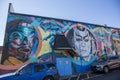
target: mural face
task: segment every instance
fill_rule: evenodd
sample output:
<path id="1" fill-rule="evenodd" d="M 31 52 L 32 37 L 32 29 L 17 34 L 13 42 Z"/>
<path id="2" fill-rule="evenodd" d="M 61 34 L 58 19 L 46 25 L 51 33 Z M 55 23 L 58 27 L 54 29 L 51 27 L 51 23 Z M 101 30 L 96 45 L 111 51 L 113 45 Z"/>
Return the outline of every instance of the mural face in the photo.
<path id="1" fill-rule="evenodd" d="M 19 19 L 15 20 L 14 20 L 10 22 L 9 21 L 7 28 L 10 30 L 7 30 L 6 35 L 7 33 L 6 37 L 9 39 L 6 39 L 5 46 L 5 48 L 3 52 L 2 64 L 7 65 L 14 65 L 22 63 L 28 60 L 29 58 L 32 54 L 32 49 L 36 41 L 38 42 L 37 36 L 35 36 L 35 30 L 33 26 L 27 22 Z M 15 60 L 17 61 L 14 61 Z"/>
<path id="2" fill-rule="evenodd" d="M 75 22 L 64 20 L 55 19 L 42 17 L 25 16 L 16 14 L 9 14 L 7 22 L 4 44 L 2 53 L 0 69 L 0 74 L 6 73 L 17 70 L 18 69 L 22 66 L 31 62 L 56 62 L 56 58 L 61 57 L 68 57 L 70 58 L 72 62 L 76 72 L 81 73 L 79 72 L 84 72 L 90 70 L 90 65 L 98 59 L 99 57 L 104 56 L 115 55 L 120 54 L 120 30 L 118 29 L 107 28 L 99 26 L 95 26 L 90 24 L 86 24 Z M 54 45 L 56 35 L 61 35 L 61 34 L 65 36 L 69 43 L 71 47 L 69 48 L 73 48 L 76 51 L 79 56 L 74 56 L 70 55 L 70 51 L 63 51 L 65 50 L 58 51 L 54 50 Z"/>
<path id="3" fill-rule="evenodd" d="M 22 61 L 26 61 L 29 57 L 32 50 L 32 48 L 36 38 L 35 37 L 35 33 L 34 35 L 35 30 L 31 24 L 25 23 L 21 23 L 21 25 L 19 25 L 17 29 L 19 29 L 15 31 L 10 33 L 11 34 L 7 37 L 9 37 L 9 41 L 7 42 L 9 42 L 9 46 L 8 53 Z"/>
<path id="4" fill-rule="evenodd" d="M 79 55 L 79 57 L 76 56 L 75 58 L 74 56 L 73 63 L 75 67 L 77 72 L 83 72 L 87 70 L 89 70 L 90 64 L 96 61 L 97 55 L 96 57 L 97 53 L 97 47 L 96 40 L 94 34 L 92 34 L 92 33 L 87 26 L 79 23 L 74 23 L 76 24 L 71 25 L 71 30 L 68 30 L 70 31 L 66 34 L 68 35 L 66 36 L 68 40 L 70 45 L 74 48 Z M 79 68 L 82 67 L 81 69 Z"/>
<path id="5" fill-rule="evenodd" d="M 119 56 L 120 54 L 120 40 L 118 40 L 114 38 L 113 37 L 114 46 L 116 51 Z"/>
<path id="6" fill-rule="evenodd" d="M 120 55 L 120 30 L 112 30 L 112 39 L 114 48 L 115 48 L 114 52 L 119 55 Z"/>
<path id="7" fill-rule="evenodd" d="M 75 28 L 74 29 L 74 37 L 75 49 L 79 54 L 82 58 L 83 56 L 83 58 L 85 61 L 89 61 L 90 60 L 90 56 L 91 44 L 91 38 L 89 33 L 88 30 L 87 31 L 84 27 L 78 26 Z"/>

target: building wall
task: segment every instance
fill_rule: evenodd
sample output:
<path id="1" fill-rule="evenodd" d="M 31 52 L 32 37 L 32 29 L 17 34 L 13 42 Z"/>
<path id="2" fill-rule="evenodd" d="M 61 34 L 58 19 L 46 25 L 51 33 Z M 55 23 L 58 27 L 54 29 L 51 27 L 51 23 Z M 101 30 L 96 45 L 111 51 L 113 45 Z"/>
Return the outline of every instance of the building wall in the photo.
<path id="1" fill-rule="evenodd" d="M 0 61 L 1 61 L 2 51 L 2 46 L 0 46 Z M 0 62 L 0 63 L 1 63 L 1 62 Z"/>
<path id="2" fill-rule="evenodd" d="M 9 14 L 8 17 L 7 21 L 6 34 L 5 32 L 4 47 L 2 53 L 2 57 L 1 62 L 0 69 L 5 70 L 13 70 L 17 69 L 21 66 L 28 62 L 36 62 L 34 61 L 42 62 L 46 61 L 55 62 L 56 58 L 59 57 L 68 57 L 72 60 L 73 66 L 76 72 L 84 72 L 90 70 L 90 65 L 97 60 L 100 56 L 109 55 L 115 55 L 120 54 L 120 29 L 105 27 L 89 24 L 76 22 L 74 21 L 70 21 L 57 19 L 42 17 L 31 16 L 16 14 Z M 79 55 L 81 57 L 73 56 L 69 55 L 66 51 L 56 51 L 53 49 L 53 45 L 55 40 L 55 36 L 58 34 L 64 34 L 72 48 L 74 48 Z M 13 67 L 8 67 L 11 66 Z M 4 69 L 3 67 L 4 65 Z"/>

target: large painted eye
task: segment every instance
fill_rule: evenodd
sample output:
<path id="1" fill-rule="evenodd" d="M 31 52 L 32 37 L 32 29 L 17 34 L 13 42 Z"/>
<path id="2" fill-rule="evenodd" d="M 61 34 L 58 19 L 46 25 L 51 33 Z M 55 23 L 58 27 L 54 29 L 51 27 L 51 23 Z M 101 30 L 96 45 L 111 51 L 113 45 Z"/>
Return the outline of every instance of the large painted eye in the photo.
<path id="1" fill-rule="evenodd" d="M 9 37 L 9 41 L 15 40 L 19 38 L 21 42 L 23 38 L 23 35 L 19 32 L 16 31 L 16 32 L 11 33 Z"/>
<path id="2" fill-rule="evenodd" d="M 83 40 L 86 42 L 90 41 L 89 40 L 89 34 L 87 32 L 87 35 L 83 37 Z"/>
<path id="3" fill-rule="evenodd" d="M 82 41 L 82 38 L 76 38 L 76 41 Z"/>
<path id="4" fill-rule="evenodd" d="M 85 36 L 84 39 L 85 42 L 88 42 L 89 41 L 89 37 L 87 36 Z"/>
<path id="5" fill-rule="evenodd" d="M 116 40 L 113 40 L 114 43 L 116 43 Z"/>
<path id="6" fill-rule="evenodd" d="M 89 39 L 84 39 L 85 42 L 88 42 Z"/>

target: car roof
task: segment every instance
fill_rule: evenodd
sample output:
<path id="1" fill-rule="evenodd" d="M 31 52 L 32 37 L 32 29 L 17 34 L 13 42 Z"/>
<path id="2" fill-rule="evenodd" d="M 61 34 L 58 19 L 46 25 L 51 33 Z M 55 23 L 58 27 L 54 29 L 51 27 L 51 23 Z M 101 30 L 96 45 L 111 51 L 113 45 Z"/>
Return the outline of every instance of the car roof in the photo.
<path id="1" fill-rule="evenodd" d="M 50 62 L 46 62 L 40 63 L 34 62 L 36 63 L 32 63 L 28 64 L 28 66 L 35 65 L 46 64 L 54 64 L 55 66 L 55 63 Z"/>
<path id="2" fill-rule="evenodd" d="M 120 57 L 120 56 L 116 55 L 115 56 L 111 56 L 108 58 L 119 57 Z"/>

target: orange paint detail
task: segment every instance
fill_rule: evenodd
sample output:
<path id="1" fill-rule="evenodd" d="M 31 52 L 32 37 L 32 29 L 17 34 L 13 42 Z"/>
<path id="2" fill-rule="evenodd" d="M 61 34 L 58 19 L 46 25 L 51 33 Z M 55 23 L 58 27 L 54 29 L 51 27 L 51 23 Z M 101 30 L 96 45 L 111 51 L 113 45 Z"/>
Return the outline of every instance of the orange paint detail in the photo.
<path id="1" fill-rule="evenodd" d="M 36 30 L 38 34 L 38 39 L 39 41 L 36 53 L 35 54 L 37 57 L 39 55 L 42 45 L 42 36 L 39 28 L 36 28 Z"/>

